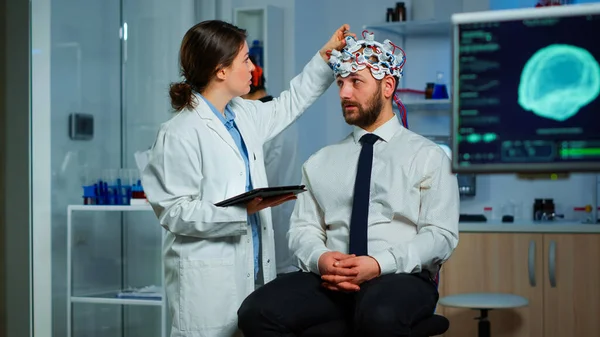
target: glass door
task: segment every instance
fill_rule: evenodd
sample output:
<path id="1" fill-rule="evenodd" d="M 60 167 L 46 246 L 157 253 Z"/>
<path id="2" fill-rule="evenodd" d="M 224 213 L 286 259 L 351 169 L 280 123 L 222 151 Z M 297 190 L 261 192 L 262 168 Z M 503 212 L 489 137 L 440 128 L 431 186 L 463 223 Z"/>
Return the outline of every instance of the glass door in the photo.
<path id="1" fill-rule="evenodd" d="M 37 290 L 35 307 L 41 308 L 37 320 L 51 312 L 44 327 L 52 327 L 50 331 L 37 330 L 36 336 L 89 336 L 98 337 L 111 336 L 167 336 L 169 323 L 166 316 L 166 300 L 162 294 L 162 230 L 149 206 L 133 206 L 110 199 L 88 198 L 84 187 L 102 181 L 107 182 L 137 180 L 139 175 L 134 153 L 146 150 L 151 146 L 159 126 L 171 116 L 168 95 L 169 82 L 178 80 L 178 46 L 186 30 L 194 24 L 194 0 L 91 0 L 84 3 L 68 0 L 33 0 L 31 4 L 32 64 L 32 132 L 33 220 L 34 274 L 42 277 L 33 283 Z"/>

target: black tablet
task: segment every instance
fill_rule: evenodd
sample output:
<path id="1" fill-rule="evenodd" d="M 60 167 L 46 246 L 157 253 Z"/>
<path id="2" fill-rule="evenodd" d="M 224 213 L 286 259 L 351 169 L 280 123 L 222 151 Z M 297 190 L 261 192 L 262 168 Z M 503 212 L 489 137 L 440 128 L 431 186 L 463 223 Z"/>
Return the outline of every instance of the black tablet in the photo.
<path id="1" fill-rule="evenodd" d="M 219 202 L 214 205 L 222 207 L 237 205 L 246 203 L 251 200 L 257 197 L 267 198 L 291 193 L 295 194 L 295 195 L 306 191 L 305 186 L 303 185 L 296 185 L 292 186 L 284 186 L 274 187 L 258 188 Z"/>

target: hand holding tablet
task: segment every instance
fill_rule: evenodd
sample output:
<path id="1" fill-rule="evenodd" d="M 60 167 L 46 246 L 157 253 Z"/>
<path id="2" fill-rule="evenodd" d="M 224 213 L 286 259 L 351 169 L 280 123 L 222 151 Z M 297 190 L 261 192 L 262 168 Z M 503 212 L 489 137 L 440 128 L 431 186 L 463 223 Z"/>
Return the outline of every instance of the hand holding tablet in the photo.
<path id="1" fill-rule="evenodd" d="M 224 207 L 238 205 L 247 205 L 248 213 L 251 214 L 268 207 L 273 207 L 289 200 L 295 199 L 297 194 L 307 191 L 306 190 L 304 185 L 297 185 L 293 186 L 284 186 L 276 187 L 258 188 L 219 202 L 214 205 Z"/>

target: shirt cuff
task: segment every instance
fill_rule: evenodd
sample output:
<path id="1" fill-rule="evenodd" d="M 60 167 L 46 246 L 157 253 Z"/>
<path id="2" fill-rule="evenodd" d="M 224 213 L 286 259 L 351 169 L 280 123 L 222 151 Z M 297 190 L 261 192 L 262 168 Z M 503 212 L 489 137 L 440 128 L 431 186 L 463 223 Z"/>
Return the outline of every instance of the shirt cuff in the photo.
<path id="1" fill-rule="evenodd" d="M 397 272 L 396 260 L 393 254 L 388 250 L 378 252 L 371 255 L 378 263 L 380 267 L 381 275 L 392 274 Z"/>
<path id="2" fill-rule="evenodd" d="M 326 74 L 331 74 L 333 78 L 333 71 L 328 62 L 324 60 L 320 53 L 320 51 L 317 51 L 316 55 L 314 55 L 310 62 L 311 66 L 314 66 L 317 70 Z"/>
<path id="3" fill-rule="evenodd" d="M 330 251 L 327 249 L 323 249 L 315 251 L 311 254 L 311 255 L 309 259 L 309 267 L 308 265 L 309 271 L 310 271 L 318 275 L 321 275 L 319 270 L 318 263 L 321 256 L 323 254 Z"/>

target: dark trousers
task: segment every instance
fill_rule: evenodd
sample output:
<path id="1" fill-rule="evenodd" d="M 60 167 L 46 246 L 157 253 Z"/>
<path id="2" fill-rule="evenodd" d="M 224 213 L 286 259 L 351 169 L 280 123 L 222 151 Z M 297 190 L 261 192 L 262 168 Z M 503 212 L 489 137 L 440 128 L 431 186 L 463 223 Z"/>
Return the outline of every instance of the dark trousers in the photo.
<path id="1" fill-rule="evenodd" d="M 348 293 L 327 290 L 321 286 L 322 281 L 317 274 L 302 272 L 296 272 L 281 276 L 258 289 L 246 298 L 238 312 L 238 324 L 245 337 L 346 337 L 350 336 L 363 337 L 411 336 L 411 328 L 419 321 L 432 315 L 439 297 L 435 283 L 430 279 L 427 272 L 416 274 L 393 274 L 381 276 L 361 285 L 361 291 L 354 293 Z"/>

